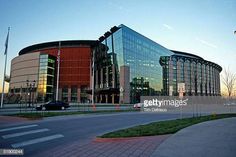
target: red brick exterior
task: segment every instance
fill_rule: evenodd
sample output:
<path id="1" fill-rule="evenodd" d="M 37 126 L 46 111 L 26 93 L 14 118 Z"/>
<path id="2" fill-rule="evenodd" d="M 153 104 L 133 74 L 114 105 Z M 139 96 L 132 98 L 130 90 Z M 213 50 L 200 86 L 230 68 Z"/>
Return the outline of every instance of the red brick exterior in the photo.
<path id="1" fill-rule="evenodd" d="M 89 87 L 90 83 L 90 67 L 91 51 L 92 51 L 90 46 L 82 46 L 80 47 L 63 47 L 61 48 L 60 59 L 60 71 L 59 84 L 59 88 L 63 88 L 65 85 L 67 88 L 71 88 L 73 86 L 77 86 L 78 89 L 82 86 L 80 85 Z M 38 51 L 44 52 L 46 53 L 55 56 L 57 56 L 58 50 L 58 48 L 47 48 L 49 49 L 37 50 Z"/>

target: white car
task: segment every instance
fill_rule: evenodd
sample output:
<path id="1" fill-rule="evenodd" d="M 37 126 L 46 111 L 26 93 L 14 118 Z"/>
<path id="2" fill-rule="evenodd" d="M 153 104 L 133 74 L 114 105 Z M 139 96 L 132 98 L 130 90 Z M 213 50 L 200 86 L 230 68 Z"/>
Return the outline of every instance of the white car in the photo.
<path id="1" fill-rule="evenodd" d="M 143 104 L 144 103 L 136 103 L 136 105 L 135 103 L 133 107 L 137 109 L 138 109 L 142 108 Z"/>

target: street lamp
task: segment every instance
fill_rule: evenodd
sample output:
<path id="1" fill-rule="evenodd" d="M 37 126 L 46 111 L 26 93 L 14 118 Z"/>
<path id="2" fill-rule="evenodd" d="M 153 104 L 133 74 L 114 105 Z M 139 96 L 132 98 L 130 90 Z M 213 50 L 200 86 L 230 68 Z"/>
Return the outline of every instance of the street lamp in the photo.
<path id="1" fill-rule="evenodd" d="M 34 105 L 33 102 L 34 102 L 34 98 L 35 86 L 35 81 L 36 83 L 35 79 L 32 83 L 32 87 L 31 91 L 33 91 L 32 96 L 32 105 Z"/>
<path id="2" fill-rule="evenodd" d="M 29 80 L 27 79 L 26 81 L 27 89 L 28 101 L 28 105 L 29 103 L 28 107 L 30 107 L 30 99 L 29 86 Z"/>
<path id="3" fill-rule="evenodd" d="M 28 107 L 32 107 L 30 106 L 31 104 L 32 101 L 33 103 L 33 94 L 31 94 L 34 89 L 36 81 L 35 80 L 32 82 L 31 82 L 28 80 L 26 80 L 27 90 L 28 94 L 27 92 L 29 98 L 28 99 L 28 103 L 29 103 Z"/>

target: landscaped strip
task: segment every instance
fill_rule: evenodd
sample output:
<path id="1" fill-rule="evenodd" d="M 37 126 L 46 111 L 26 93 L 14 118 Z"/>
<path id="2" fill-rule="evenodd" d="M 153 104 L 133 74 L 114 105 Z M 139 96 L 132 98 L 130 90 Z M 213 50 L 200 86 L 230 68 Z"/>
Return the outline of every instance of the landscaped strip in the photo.
<path id="1" fill-rule="evenodd" d="M 131 110 L 109 110 L 93 111 L 78 111 L 66 112 L 62 112 L 58 111 L 60 112 L 48 111 L 41 111 L 25 112 L 13 114 L 9 114 L 8 116 L 14 116 L 27 118 L 32 119 L 40 119 L 44 117 L 52 117 L 57 116 L 72 115 L 89 114 L 100 114 L 98 113 L 105 114 L 121 112 L 135 112 L 140 110 L 129 109 Z"/>
<path id="2" fill-rule="evenodd" d="M 160 135 L 167 134 L 171 134 L 175 133 L 180 130 L 186 127 L 199 123 L 207 121 L 219 119 L 223 118 L 236 117 L 236 114 L 220 114 L 216 115 L 212 115 L 197 117 L 188 118 L 172 120 L 163 121 L 150 123 L 151 124 L 141 125 L 140 125 L 133 127 L 112 132 L 104 134 L 105 135 L 103 135 L 99 137 L 106 138 L 111 138 L 130 137 L 149 136 Z"/>

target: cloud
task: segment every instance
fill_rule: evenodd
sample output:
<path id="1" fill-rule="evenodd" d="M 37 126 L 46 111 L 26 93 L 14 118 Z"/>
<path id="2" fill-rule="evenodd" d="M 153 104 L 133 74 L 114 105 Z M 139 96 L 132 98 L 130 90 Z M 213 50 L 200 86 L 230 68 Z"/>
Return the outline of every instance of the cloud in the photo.
<path id="1" fill-rule="evenodd" d="M 173 27 L 167 24 L 162 24 L 164 27 L 170 30 L 174 30 Z"/>
<path id="2" fill-rule="evenodd" d="M 197 38 L 196 39 L 196 40 L 205 45 L 209 47 L 216 48 L 218 47 L 214 44 L 208 42 L 204 40 Z"/>

